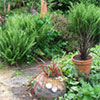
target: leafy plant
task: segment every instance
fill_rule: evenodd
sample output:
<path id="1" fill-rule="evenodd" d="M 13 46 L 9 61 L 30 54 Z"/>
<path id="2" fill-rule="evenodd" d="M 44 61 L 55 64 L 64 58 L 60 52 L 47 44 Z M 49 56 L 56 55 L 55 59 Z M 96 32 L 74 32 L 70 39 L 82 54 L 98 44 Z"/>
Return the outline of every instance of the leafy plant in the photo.
<path id="1" fill-rule="evenodd" d="M 72 32 L 70 32 L 69 27 L 69 22 L 70 20 L 63 15 L 61 14 L 57 14 L 55 11 L 51 16 L 51 20 L 53 24 L 54 29 L 60 32 L 61 32 L 61 34 L 59 38 L 63 41 L 61 42 L 65 45 L 62 45 L 63 50 L 67 52 L 75 51 L 76 49 L 75 48 L 75 44 L 77 44 L 78 40 L 78 38 L 76 41 L 76 37 L 78 37 Z"/>
<path id="2" fill-rule="evenodd" d="M 31 51 L 31 50 L 35 43 L 34 41 L 35 39 L 35 33 L 33 29 L 32 28 L 33 26 L 30 20 L 29 19 L 29 15 L 28 17 L 24 17 L 23 22 L 22 20 L 23 16 L 20 16 L 16 15 L 12 17 L 9 17 L 8 21 L 7 22 L 4 30 L 1 30 L 0 39 L 0 54 L 4 61 L 9 62 L 7 63 L 13 64 L 18 63 L 25 60 Z M 21 22 L 23 23 L 20 23 Z"/>
<path id="3" fill-rule="evenodd" d="M 79 88 L 79 92 L 77 97 L 78 99 L 78 100 L 82 99 L 80 100 L 99 100 L 100 98 L 100 85 L 99 84 L 97 85 L 93 85 L 93 87 L 88 83 L 83 82 L 82 85 L 82 86 L 83 87 Z"/>
<path id="4" fill-rule="evenodd" d="M 63 78 L 63 74 L 61 70 L 58 66 L 56 62 L 55 64 L 54 58 L 52 64 L 49 65 L 44 62 L 43 60 L 40 60 L 44 63 L 42 64 L 40 63 L 36 60 L 40 67 L 42 67 L 43 71 L 44 73 L 45 71 L 45 73 L 48 77 L 52 77 L 55 78 L 59 76 L 62 76 Z"/>
<path id="5" fill-rule="evenodd" d="M 69 14 L 70 23 L 72 31 L 73 32 L 77 35 L 79 35 L 80 41 L 82 41 L 78 43 L 79 47 L 80 57 L 81 60 L 86 60 L 89 53 L 90 53 L 90 49 L 93 44 L 93 41 L 97 39 L 94 37 L 99 36 L 100 36 L 100 32 L 99 34 L 100 30 L 99 28 L 100 24 L 100 9 L 94 5 L 91 4 L 89 5 L 88 6 L 82 3 L 81 4 L 73 5 L 72 6 L 70 9 Z"/>
<path id="6" fill-rule="evenodd" d="M 63 16 L 65 15 L 57 14 L 55 11 L 51 16 L 51 20 L 55 29 L 59 31 L 64 35 L 65 35 L 67 30 L 67 24 L 68 26 L 67 22 L 68 24 L 68 19 Z"/>
<path id="7" fill-rule="evenodd" d="M 63 45 L 64 45 L 62 40 L 60 39 L 61 33 L 55 30 L 52 24 L 51 20 L 49 16 L 45 16 L 42 18 L 41 19 L 39 15 L 36 16 L 34 16 L 34 22 L 33 22 L 35 26 L 35 28 L 34 28 L 37 35 L 36 39 L 36 43 L 35 48 L 32 48 L 36 51 L 34 52 L 37 53 L 47 57 L 47 58 L 51 58 L 54 54 L 56 55 L 58 54 L 62 54 L 63 52 L 63 48 L 62 50 Z"/>
<path id="8" fill-rule="evenodd" d="M 38 66 L 42 68 L 43 71 L 40 71 L 44 73 L 43 74 L 47 76 L 49 78 L 51 78 L 55 80 L 55 79 L 58 80 L 63 81 L 63 78 L 61 77 L 65 77 L 64 76 L 61 70 L 57 65 L 54 60 L 54 58 L 52 64 L 49 65 L 44 62 L 44 61 L 40 59 L 38 59 L 42 61 L 42 65 L 41 63 L 41 61 L 40 63 L 37 59 L 36 61 L 39 65 Z M 33 84 L 35 79 L 37 78 L 39 74 L 38 74 L 34 76 L 31 81 L 27 84 L 28 86 L 28 90 L 31 90 L 32 91 L 32 95 L 34 95 L 36 87 L 37 87 L 39 83 L 37 80 L 35 85 Z M 44 100 L 45 100 L 45 99 L 44 98 Z"/>

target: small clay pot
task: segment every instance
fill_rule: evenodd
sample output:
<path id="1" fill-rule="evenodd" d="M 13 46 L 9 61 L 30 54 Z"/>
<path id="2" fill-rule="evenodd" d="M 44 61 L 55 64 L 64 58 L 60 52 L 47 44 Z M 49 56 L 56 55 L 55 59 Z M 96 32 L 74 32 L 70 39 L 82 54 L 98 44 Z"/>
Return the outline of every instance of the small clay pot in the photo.
<path id="1" fill-rule="evenodd" d="M 42 98 L 46 98 L 47 100 L 50 99 L 55 98 L 61 96 L 63 96 L 66 92 L 65 82 L 50 78 L 47 77 L 43 71 L 42 73 L 40 73 L 34 81 L 33 88 L 34 86 L 34 92 L 37 97 Z"/>
<path id="2" fill-rule="evenodd" d="M 75 58 L 76 56 L 80 56 L 81 55 L 76 55 L 74 56 L 73 56 L 72 60 L 76 69 L 77 69 L 81 72 L 85 74 L 89 74 L 90 72 L 91 66 L 93 61 L 93 57 L 90 55 L 87 56 L 91 58 L 88 60 L 76 60 Z"/>

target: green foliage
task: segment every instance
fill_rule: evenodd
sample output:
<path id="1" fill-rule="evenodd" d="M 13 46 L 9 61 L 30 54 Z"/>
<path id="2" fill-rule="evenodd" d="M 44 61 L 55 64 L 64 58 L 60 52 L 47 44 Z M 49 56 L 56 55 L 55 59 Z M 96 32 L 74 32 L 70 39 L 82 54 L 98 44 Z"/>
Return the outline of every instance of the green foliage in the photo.
<path id="1" fill-rule="evenodd" d="M 65 11 L 69 9 L 70 3 L 71 2 L 75 3 L 75 2 L 79 0 L 47 0 L 48 5 L 51 10 L 53 9 L 54 10 L 60 10 Z"/>
<path id="2" fill-rule="evenodd" d="M 79 35 L 79 38 L 81 42 L 78 43 L 79 47 L 80 57 L 80 59 L 85 60 L 86 60 L 87 57 L 90 52 L 90 51 L 89 47 L 90 49 L 93 44 L 91 43 L 94 41 L 95 41 L 99 42 L 100 40 L 96 40 L 98 39 L 95 37 L 100 37 L 100 27 L 99 29 L 100 23 L 100 11 L 99 7 L 94 6 L 96 5 L 89 4 L 91 5 L 86 5 L 82 3 L 81 4 L 73 5 L 72 6 L 70 9 L 69 14 L 70 23 L 70 27 L 71 31 L 77 35 Z M 91 42 L 90 44 L 88 43 Z"/>
<path id="3" fill-rule="evenodd" d="M 79 2 L 82 2 L 87 5 L 92 4 L 96 4 L 94 5 L 100 6 L 100 1 L 98 0 L 79 0 Z"/>
<path id="4" fill-rule="evenodd" d="M 18 15 L 23 14 L 27 14 L 28 13 L 26 9 L 27 8 L 21 7 L 23 8 L 17 8 L 13 10 L 12 10 L 7 14 L 11 16 L 15 14 L 20 14 Z"/>
<path id="5" fill-rule="evenodd" d="M 4 5 L 3 2 L 4 4 L 3 0 L 1 0 L 0 3 L 0 10 L 4 10 Z"/>
<path id="6" fill-rule="evenodd" d="M 82 2 L 87 5 L 90 4 L 94 4 L 98 6 L 100 6 L 100 1 L 98 0 L 47 0 L 48 10 L 53 10 L 51 11 L 56 10 L 60 10 L 66 12 L 66 9 L 68 12 L 70 5 L 70 3 L 74 3 L 73 4 Z M 7 0 L 6 3 L 6 4 L 10 3 L 11 4 L 11 8 L 16 8 L 17 7 L 18 8 L 23 7 L 27 7 L 29 11 L 31 8 L 37 9 L 35 10 L 40 11 L 41 4 L 41 0 Z M 3 0 L 2 1 L 3 3 Z"/>
<path id="7" fill-rule="evenodd" d="M 16 71 L 15 73 L 14 71 L 14 76 L 17 76 L 24 75 L 24 72 L 20 71 Z"/>
<path id="8" fill-rule="evenodd" d="M 4 15 L 5 14 L 4 11 L 5 10 L 4 5 L 4 0 L 0 0 L 0 16 Z M 6 3 L 5 6 L 6 8 Z"/>
<path id="9" fill-rule="evenodd" d="M 96 71 L 96 67 L 97 69 L 99 65 L 100 67 L 100 61 L 96 59 L 100 59 L 100 45 L 96 45 L 95 47 L 90 50 L 92 51 L 91 54 L 94 58 L 93 63 L 93 69 L 94 67 Z M 94 54 L 94 52 L 95 52 L 95 53 Z"/>
<path id="10" fill-rule="evenodd" d="M 55 55 L 63 53 L 63 48 L 61 48 L 65 45 L 62 40 L 60 40 L 61 33 L 55 30 L 54 29 L 50 19 L 50 17 L 46 16 L 44 18 L 40 18 L 40 16 L 35 16 L 34 18 L 34 22 L 33 22 L 35 26 L 35 31 L 37 35 L 36 39 L 36 43 L 35 48 L 34 48 L 36 53 L 43 55 L 49 58 L 51 58 L 55 53 Z"/>
<path id="11" fill-rule="evenodd" d="M 26 7 L 29 9 L 33 8 L 37 10 L 39 9 L 39 11 L 41 6 L 40 5 L 41 0 L 7 0 L 6 4 L 10 3 L 11 7 L 11 8 L 15 8 Z"/>
<path id="12" fill-rule="evenodd" d="M 0 63 L 0 69 L 4 68 L 3 67 L 3 63 L 1 61 Z"/>
<path id="13" fill-rule="evenodd" d="M 82 85 L 82 87 L 80 89 L 79 87 L 78 100 L 99 100 L 100 98 L 100 85 L 99 84 L 95 85 L 92 86 L 88 83 L 83 82 Z"/>
<path id="14" fill-rule="evenodd" d="M 30 10 L 33 8 L 38 11 L 40 12 L 41 6 L 41 0 L 27 0 L 26 5 L 27 9 Z"/>
<path id="15" fill-rule="evenodd" d="M 95 35 L 96 36 L 100 35 L 99 33 L 100 31 L 99 27 L 100 25 L 100 9 L 97 7 L 93 5 L 88 5 L 88 6 L 83 4 L 82 2 L 81 4 L 73 5 L 72 6 L 70 9 L 69 14 L 69 18 L 71 22 L 71 28 L 73 32 L 79 35 L 80 35 L 81 32 L 82 35 L 86 35 L 90 33 Z"/>
<path id="16" fill-rule="evenodd" d="M 91 53 L 91 54 L 94 58 L 93 64 L 91 70 L 90 74 L 91 75 L 87 76 L 78 72 L 73 66 L 72 59 L 73 55 L 77 54 L 75 53 L 76 54 L 69 53 L 69 54 L 65 56 L 65 55 L 61 57 L 55 58 L 57 63 L 58 61 L 59 63 L 59 67 L 61 67 L 62 71 L 66 77 L 65 77 L 64 81 L 65 79 L 67 91 L 65 95 L 63 96 L 65 97 L 60 97 L 59 100 L 61 99 L 62 100 L 99 100 L 100 98 L 100 85 L 99 87 L 100 81 L 100 60 L 99 62 L 100 56 L 97 56 L 100 55 L 100 45 L 96 45 L 95 47 L 90 50 L 92 50 L 98 54 L 98 55 L 94 54 L 95 53 Z M 56 100 L 58 99 L 53 99 Z M 88 80 L 87 78 L 88 76 Z"/>
<path id="17" fill-rule="evenodd" d="M 60 10 L 64 12 L 66 12 L 66 9 L 68 12 L 70 5 L 71 7 L 71 3 L 73 3 L 74 4 L 83 2 L 85 5 L 94 4 L 98 6 L 100 6 L 100 0 L 47 0 L 48 6 L 49 9 L 54 10 Z"/>
<path id="18" fill-rule="evenodd" d="M 36 57 L 36 55 L 43 56 L 50 58 L 55 54 L 56 55 L 58 55 L 64 53 L 63 49 L 66 44 L 63 41 L 60 37 L 61 37 L 61 33 L 57 31 L 55 31 L 51 22 L 50 17 L 46 16 L 45 16 L 42 18 L 40 18 L 40 15 L 30 15 L 20 14 L 20 16 L 17 14 L 15 14 L 11 16 L 6 20 L 8 20 L 6 24 L 5 25 L 4 30 L 1 29 L 1 31 L 0 46 L 2 47 L 1 50 L 1 55 L 3 59 L 7 62 L 11 63 L 11 64 L 20 62 L 21 61 L 27 59 L 27 62 L 33 60 L 34 56 Z M 7 41 L 4 41 L 5 40 Z"/>
<path id="19" fill-rule="evenodd" d="M 51 20 L 55 29 L 59 31 L 65 36 L 67 30 L 68 20 L 68 19 L 63 16 L 65 15 L 57 14 L 55 11 L 53 14 L 52 12 L 51 19 Z"/>
<path id="20" fill-rule="evenodd" d="M 6 4 L 10 3 L 11 7 L 14 7 L 12 8 L 17 7 L 21 7 L 22 5 L 25 6 L 25 2 L 28 0 L 7 0 L 6 3 Z"/>
<path id="21" fill-rule="evenodd" d="M 57 14 L 55 11 L 53 14 L 52 12 L 51 19 L 51 20 L 53 24 L 54 29 L 60 32 L 61 32 L 61 34 L 60 38 L 63 42 L 64 45 L 65 43 L 64 47 L 63 47 L 66 52 L 70 52 L 75 50 L 75 46 L 74 48 L 75 44 L 77 44 L 76 35 L 74 33 L 70 32 L 69 27 L 69 22 L 68 18 L 64 17 L 65 16 L 61 14 Z"/>
<path id="22" fill-rule="evenodd" d="M 11 64 L 19 63 L 20 60 L 20 63 L 23 59 L 23 62 L 26 58 L 27 60 L 27 55 L 30 53 L 31 49 L 35 43 L 34 41 L 35 39 L 35 33 L 33 29 L 32 29 L 34 25 L 33 26 L 30 19 L 32 19 L 32 16 L 28 16 L 26 17 L 22 15 L 20 16 L 16 15 L 12 17 L 9 17 L 9 18 L 6 24 L 5 29 L 1 31 L 0 38 L 0 54 L 3 59 L 7 62 Z"/>

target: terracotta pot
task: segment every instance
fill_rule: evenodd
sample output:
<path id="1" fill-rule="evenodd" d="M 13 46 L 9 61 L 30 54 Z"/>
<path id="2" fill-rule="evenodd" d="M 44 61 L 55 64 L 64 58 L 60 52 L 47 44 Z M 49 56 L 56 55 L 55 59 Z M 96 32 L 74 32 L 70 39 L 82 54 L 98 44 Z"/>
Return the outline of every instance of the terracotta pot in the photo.
<path id="1" fill-rule="evenodd" d="M 43 71 L 42 74 L 41 72 L 35 80 L 34 81 L 34 85 L 33 83 L 34 87 L 33 85 L 34 89 L 34 92 L 37 97 L 42 98 L 46 98 L 47 100 L 53 98 L 61 96 L 63 96 L 66 92 L 65 82 L 54 79 L 48 78 Z"/>
<path id="2" fill-rule="evenodd" d="M 89 74 L 90 72 L 91 66 L 93 61 L 93 57 L 91 55 L 87 55 L 92 58 L 88 60 L 76 60 L 75 58 L 76 56 L 80 56 L 81 55 L 76 55 L 74 56 L 73 56 L 72 60 L 75 66 L 75 68 L 76 68 L 81 72 L 85 74 Z"/>

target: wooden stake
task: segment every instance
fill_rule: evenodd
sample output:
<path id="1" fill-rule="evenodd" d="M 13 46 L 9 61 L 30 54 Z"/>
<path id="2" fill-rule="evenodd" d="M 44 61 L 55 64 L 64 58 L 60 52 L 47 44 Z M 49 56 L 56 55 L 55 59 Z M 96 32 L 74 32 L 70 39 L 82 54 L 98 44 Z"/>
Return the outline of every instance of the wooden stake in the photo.
<path id="1" fill-rule="evenodd" d="M 8 12 L 10 12 L 10 4 L 8 4 Z"/>
<path id="2" fill-rule="evenodd" d="M 46 15 L 47 11 L 47 5 L 46 1 L 42 0 L 41 1 L 41 11 L 40 18 L 42 18 L 45 13 Z"/>

